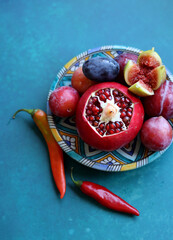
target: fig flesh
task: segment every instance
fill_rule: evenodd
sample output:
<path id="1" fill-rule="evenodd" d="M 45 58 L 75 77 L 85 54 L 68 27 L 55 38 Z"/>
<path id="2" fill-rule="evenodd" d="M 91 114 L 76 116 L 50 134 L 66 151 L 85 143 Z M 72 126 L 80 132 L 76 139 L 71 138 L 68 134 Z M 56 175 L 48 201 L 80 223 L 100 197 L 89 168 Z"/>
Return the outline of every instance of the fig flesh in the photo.
<path id="1" fill-rule="evenodd" d="M 151 89 L 153 88 L 151 88 L 141 80 L 138 81 L 130 87 L 129 88 L 130 91 L 137 95 L 141 97 L 144 97 L 154 95 L 154 91 Z"/>
<path id="2" fill-rule="evenodd" d="M 138 63 L 140 67 L 145 67 L 154 68 L 159 66 L 162 65 L 162 61 L 160 57 L 157 52 L 154 51 L 154 48 L 150 49 L 152 50 L 142 51 L 138 57 L 137 63 Z"/>

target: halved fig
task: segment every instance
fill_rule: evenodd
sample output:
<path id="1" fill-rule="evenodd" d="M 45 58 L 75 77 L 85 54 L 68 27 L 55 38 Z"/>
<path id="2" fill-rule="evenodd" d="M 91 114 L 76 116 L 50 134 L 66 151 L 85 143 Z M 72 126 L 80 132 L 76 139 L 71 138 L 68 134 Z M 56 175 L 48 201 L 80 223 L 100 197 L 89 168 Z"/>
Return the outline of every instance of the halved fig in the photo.
<path id="1" fill-rule="evenodd" d="M 144 97 L 154 95 L 154 92 L 151 87 L 147 84 L 146 84 L 141 80 L 139 80 L 139 81 L 132 85 L 132 86 L 128 89 L 132 92 L 137 95 L 141 97 Z"/>
<path id="2" fill-rule="evenodd" d="M 129 60 L 126 65 L 124 71 L 124 76 L 126 83 L 130 86 L 137 82 L 139 80 L 138 77 L 138 76 L 140 72 L 140 67 L 135 63 L 131 60 Z"/>
<path id="3" fill-rule="evenodd" d="M 154 50 L 154 48 L 150 49 L 152 50 L 145 51 L 140 54 L 137 61 L 137 64 L 129 60 L 125 67 L 124 72 L 124 76 L 126 83 L 130 86 L 134 85 L 135 83 L 136 85 L 128 89 L 139 96 L 148 96 L 153 94 L 152 90 L 157 90 L 166 79 L 166 69 L 164 65 L 162 65 L 162 62 L 160 57 Z M 139 81 L 143 81 L 143 83 L 142 83 L 136 84 L 137 82 Z M 140 91 L 136 91 L 138 90 L 139 85 L 140 87 Z"/>
<path id="4" fill-rule="evenodd" d="M 162 66 L 159 66 L 150 71 L 147 76 L 150 81 L 150 85 L 153 90 L 157 90 L 160 86 L 166 79 L 166 70 L 164 65 L 160 65 Z"/>
<path id="5" fill-rule="evenodd" d="M 154 48 L 150 49 L 152 50 L 142 51 L 138 57 L 137 63 L 138 63 L 140 67 L 147 67 L 154 68 L 159 66 L 162 65 L 162 61 L 160 57 L 157 52 L 154 51 Z"/>

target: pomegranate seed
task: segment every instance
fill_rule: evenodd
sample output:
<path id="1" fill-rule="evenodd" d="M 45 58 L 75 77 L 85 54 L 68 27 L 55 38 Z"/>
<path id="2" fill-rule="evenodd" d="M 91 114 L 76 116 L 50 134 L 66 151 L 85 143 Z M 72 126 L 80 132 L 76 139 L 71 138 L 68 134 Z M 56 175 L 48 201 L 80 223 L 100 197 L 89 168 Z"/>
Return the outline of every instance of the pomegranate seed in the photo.
<path id="1" fill-rule="evenodd" d="M 115 128 L 115 133 L 119 133 L 121 131 L 118 127 L 116 130 Z"/>
<path id="2" fill-rule="evenodd" d="M 129 117 L 133 116 L 132 115 L 132 112 L 129 112 L 128 110 L 127 115 Z"/>
<path id="3" fill-rule="evenodd" d="M 133 109 L 130 107 L 127 109 L 127 111 L 132 112 Z"/>
<path id="4" fill-rule="evenodd" d="M 104 132 L 100 130 L 99 133 L 99 134 L 103 136 L 104 134 Z"/>
<path id="5" fill-rule="evenodd" d="M 115 133 L 115 131 L 116 130 L 112 129 L 108 132 L 111 134 Z"/>
<path id="6" fill-rule="evenodd" d="M 124 95 L 120 92 L 119 91 L 119 96 L 122 97 Z"/>
<path id="7" fill-rule="evenodd" d="M 92 108 L 92 104 L 90 103 L 89 102 L 88 106 L 87 106 L 90 111 Z"/>
<path id="8" fill-rule="evenodd" d="M 123 119 L 124 123 L 126 123 L 131 119 L 127 116 L 125 116 Z"/>
<path id="9" fill-rule="evenodd" d="M 113 93 L 114 96 L 118 96 L 119 92 L 116 90 L 114 90 Z"/>
<path id="10" fill-rule="evenodd" d="M 120 123 L 121 122 L 115 122 L 116 127 L 119 128 L 121 126 Z"/>
<path id="11" fill-rule="evenodd" d="M 92 111 L 98 111 L 100 109 L 98 107 L 94 105 L 92 108 Z"/>
<path id="12" fill-rule="evenodd" d="M 97 102 L 98 98 L 97 100 L 97 97 L 94 97 L 92 101 L 93 101 L 93 103 Z"/>
<path id="13" fill-rule="evenodd" d="M 89 119 L 90 121 L 94 121 L 95 119 L 95 117 L 94 116 L 90 116 Z"/>
<path id="14" fill-rule="evenodd" d="M 127 104 L 126 103 L 122 103 L 121 107 L 124 108 L 128 107 L 127 106 Z"/>
<path id="15" fill-rule="evenodd" d="M 100 95 L 100 100 L 105 102 L 106 100 L 106 96 L 103 94 Z"/>
<path id="16" fill-rule="evenodd" d="M 110 127 L 109 128 L 109 124 L 106 125 L 106 130 L 109 131 Z"/>
<path id="17" fill-rule="evenodd" d="M 92 98 L 90 98 L 88 102 L 90 105 L 93 101 Z"/>
<path id="18" fill-rule="evenodd" d="M 112 98 L 112 96 L 109 96 L 108 99 L 111 100 Z"/>
<path id="19" fill-rule="evenodd" d="M 99 132 L 101 130 L 98 128 L 95 129 Z"/>
<path id="20" fill-rule="evenodd" d="M 99 111 L 99 107 L 98 107 L 94 105 L 92 108 L 92 111 L 93 113 L 97 112 L 98 114 Z"/>
<path id="21" fill-rule="evenodd" d="M 120 109 L 120 112 L 126 112 L 128 110 L 126 108 L 122 109 L 124 108 Z"/>
<path id="22" fill-rule="evenodd" d="M 104 110 L 100 107 L 99 110 L 100 113 Z"/>
<path id="23" fill-rule="evenodd" d="M 125 97 L 123 97 L 119 100 L 122 102 L 126 101 L 125 100 Z"/>
<path id="24" fill-rule="evenodd" d="M 121 107 L 121 103 L 119 101 L 117 104 L 118 107 Z"/>
<path id="25" fill-rule="evenodd" d="M 115 97 L 115 102 L 119 102 L 120 101 L 120 97 Z"/>
<path id="26" fill-rule="evenodd" d="M 97 125 L 98 127 L 98 121 L 94 121 L 93 125 L 96 127 Z"/>
<path id="27" fill-rule="evenodd" d="M 122 111 L 120 117 L 122 118 L 126 116 L 126 112 Z"/>
<path id="28" fill-rule="evenodd" d="M 87 116 L 86 117 L 89 122 L 89 118 L 91 117 Z"/>
<path id="29" fill-rule="evenodd" d="M 110 123 L 109 126 L 112 130 L 113 129 L 115 128 L 115 123 Z"/>
<path id="30" fill-rule="evenodd" d="M 100 120 L 100 116 L 96 116 L 95 118 L 98 122 Z"/>
<path id="31" fill-rule="evenodd" d="M 125 101 L 126 103 L 130 103 L 130 99 L 129 98 L 125 98 Z"/>
<path id="32" fill-rule="evenodd" d="M 123 123 L 121 122 L 119 122 L 121 127 L 123 126 Z"/>
<path id="33" fill-rule="evenodd" d="M 106 97 L 109 97 L 110 95 L 110 91 L 106 89 L 104 94 L 105 94 Z"/>
<path id="34" fill-rule="evenodd" d="M 102 129 L 106 126 L 102 123 L 99 125 L 100 129 Z"/>
<path id="35" fill-rule="evenodd" d="M 90 110 L 88 110 L 86 111 L 87 115 L 91 115 L 92 113 L 92 111 Z"/>
<path id="36" fill-rule="evenodd" d="M 100 94 L 104 93 L 104 91 L 105 90 L 101 89 L 97 92 Z"/>

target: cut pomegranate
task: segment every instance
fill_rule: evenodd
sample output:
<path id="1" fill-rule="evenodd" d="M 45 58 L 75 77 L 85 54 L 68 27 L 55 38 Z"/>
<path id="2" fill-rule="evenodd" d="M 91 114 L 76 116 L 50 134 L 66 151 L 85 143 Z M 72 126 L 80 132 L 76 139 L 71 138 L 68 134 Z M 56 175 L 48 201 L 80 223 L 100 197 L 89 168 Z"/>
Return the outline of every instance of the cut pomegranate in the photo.
<path id="1" fill-rule="evenodd" d="M 143 122 L 144 114 L 143 105 L 142 107 L 141 101 L 128 91 L 128 88 L 118 83 L 111 82 L 105 83 L 97 84 L 89 88 L 84 94 L 80 100 L 77 108 L 76 117 L 76 123 L 78 132 L 81 138 L 88 144 L 97 149 L 103 150 L 110 151 L 117 149 L 125 145 L 135 138 L 141 127 Z"/>

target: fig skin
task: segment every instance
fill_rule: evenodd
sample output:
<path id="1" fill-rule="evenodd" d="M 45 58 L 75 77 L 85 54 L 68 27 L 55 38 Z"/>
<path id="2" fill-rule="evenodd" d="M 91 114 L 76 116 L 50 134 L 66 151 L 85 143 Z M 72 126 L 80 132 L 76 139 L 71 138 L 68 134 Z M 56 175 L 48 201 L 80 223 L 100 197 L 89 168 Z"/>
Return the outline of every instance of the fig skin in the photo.
<path id="1" fill-rule="evenodd" d="M 108 82 L 106 83 L 101 83 L 91 86 L 82 96 L 79 101 L 76 112 L 76 124 L 78 133 L 82 140 L 86 143 L 94 148 L 104 151 L 111 151 L 115 150 L 124 146 L 134 139 L 136 137 L 142 126 L 144 118 L 144 111 L 143 106 L 141 102 L 138 98 L 128 91 L 128 88 L 119 83 L 112 82 Z M 92 93 L 93 92 L 103 88 L 113 88 L 118 89 L 125 95 L 134 103 L 133 114 L 129 125 L 127 129 L 119 133 L 109 135 L 105 136 L 102 136 L 95 131 L 91 126 L 85 116 L 85 113 L 87 102 Z"/>
<path id="2" fill-rule="evenodd" d="M 137 62 L 138 56 L 138 55 L 131 53 L 125 52 L 115 57 L 115 61 L 119 63 L 120 69 L 119 73 L 116 79 L 116 82 L 118 82 L 122 84 L 126 85 L 126 83 L 124 77 L 124 69 L 126 65 L 129 60 L 133 61 L 135 63 Z"/>
<path id="3" fill-rule="evenodd" d="M 160 116 L 158 117 L 153 117 L 145 121 L 141 129 L 140 135 L 142 144 L 148 149 L 152 151 L 160 151 L 166 149 L 171 143 L 173 135 L 173 131 L 171 126 L 167 120 L 164 117 Z"/>
<path id="4" fill-rule="evenodd" d="M 142 99 L 143 104 L 145 112 L 148 116 L 152 117 L 156 116 L 160 116 L 160 115 L 167 119 L 172 119 L 173 117 L 173 82 L 166 80 L 161 86 L 160 88 L 156 90 L 154 95 L 153 96 L 149 96 Z"/>

